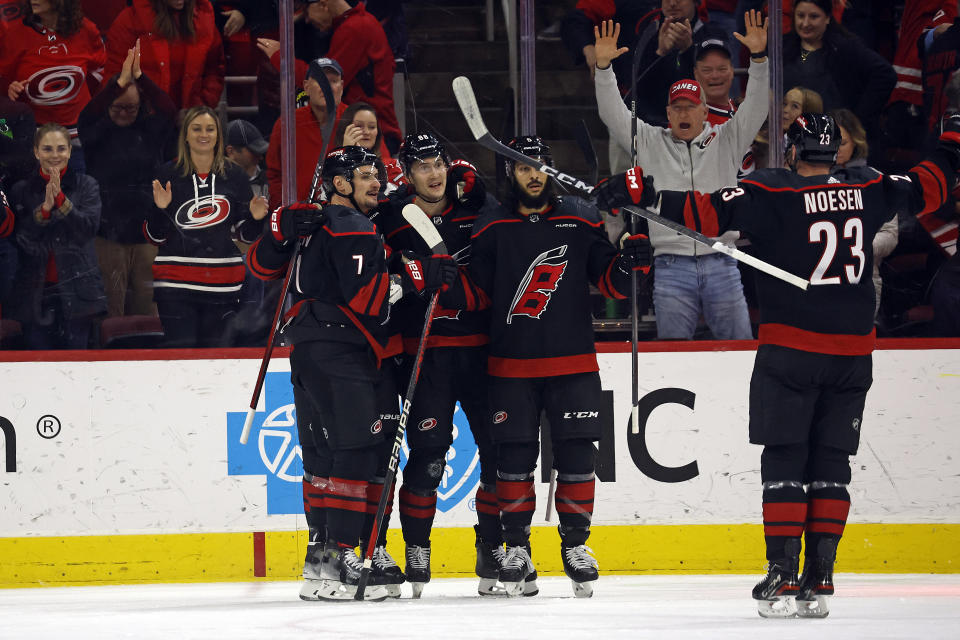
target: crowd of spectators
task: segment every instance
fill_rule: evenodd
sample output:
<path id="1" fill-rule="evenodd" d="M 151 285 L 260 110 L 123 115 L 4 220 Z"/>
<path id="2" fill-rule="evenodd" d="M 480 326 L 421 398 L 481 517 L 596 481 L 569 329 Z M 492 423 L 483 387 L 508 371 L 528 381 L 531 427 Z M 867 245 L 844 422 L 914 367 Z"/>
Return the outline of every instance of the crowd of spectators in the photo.
<path id="1" fill-rule="evenodd" d="M 100 346 L 104 319 L 159 318 L 166 346 L 252 346 L 264 343 L 280 292 L 247 274 L 241 257 L 282 194 L 278 10 L 276 0 L 0 0 L 0 343 L 5 348 L 84 348 Z M 558 31 L 575 64 L 583 66 L 595 85 L 598 113 L 610 133 L 610 172 L 619 172 L 641 160 L 661 188 L 715 190 L 768 163 L 767 66 L 763 0 L 572 0 Z M 896 173 L 918 161 L 946 115 L 960 110 L 960 23 L 955 0 L 847 4 L 842 0 L 785 1 L 783 20 L 769 23 L 783 30 L 783 114 L 779 136 L 800 112 L 829 112 L 837 119 L 844 137 L 836 168 L 865 164 Z M 316 160 L 325 149 L 357 143 L 381 157 L 386 189 L 399 172 L 394 158 L 401 136 L 391 91 L 396 64 L 409 54 L 401 1 L 301 0 L 296 3 L 296 85 L 302 93 L 296 113 L 296 198 L 308 198 Z M 877 322 L 882 335 L 960 335 L 960 260 L 956 256 L 958 206 L 886 225 L 874 243 Z M 750 338 L 750 274 L 725 257 L 658 228 L 649 229 L 655 252 L 653 301 L 659 339 Z M 255 103 L 258 112 L 228 122 L 220 117 L 223 100 Z M 896 14 L 900 38 L 896 47 L 884 47 L 878 24 Z M 638 72 L 636 139 L 631 140 L 630 87 L 632 72 Z M 256 84 L 225 85 L 226 76 L 257 76 Z M 611 234 L 622 232 L 622 219 L 610 217 Z"/>

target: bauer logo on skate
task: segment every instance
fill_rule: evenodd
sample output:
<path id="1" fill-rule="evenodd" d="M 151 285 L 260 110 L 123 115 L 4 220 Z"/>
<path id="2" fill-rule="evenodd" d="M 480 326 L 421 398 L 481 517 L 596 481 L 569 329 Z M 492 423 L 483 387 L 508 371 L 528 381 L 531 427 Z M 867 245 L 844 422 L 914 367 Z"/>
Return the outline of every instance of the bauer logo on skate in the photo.
<path id="1" fill-rule="evenodd" d="M 303 472 L 302 453 L 298 441 L 295 409 L 289 373 L 271 373 L 266 374 L 264 393 L 264 411 L 258 411 L 253 423 L 249 445 L 239 445 L 239 439 L 245 417 L 245 412 L 231 412 L 227 414 L 228 475 L 266 475 L 267 514 L 301 513 L 303 509 L 301 483 Z"/>
<path id="2" fill-rule="evenodd" d="M 186 201 L 178 210 L 176 214 L 176 223 L 180 228 L 199 229 L 214 226 L 224 221 L 228 218 L 230 210 L 229 200 L 218 195 L 213 198 L 207 197 Z"/>

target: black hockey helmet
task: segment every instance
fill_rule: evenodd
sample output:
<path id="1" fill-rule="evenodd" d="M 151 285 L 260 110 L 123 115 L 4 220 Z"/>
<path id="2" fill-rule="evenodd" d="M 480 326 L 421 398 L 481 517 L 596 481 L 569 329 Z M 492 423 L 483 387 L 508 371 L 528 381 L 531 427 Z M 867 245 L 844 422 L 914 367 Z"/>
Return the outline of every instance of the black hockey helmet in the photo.
<path id="1" fill-rule="evenodd" d="M 790 126 L 787 132 L 787 142 L 786 153 L 792 148 L 797 148 L 797 159 L 807 162 L 826 164 L 834 164 L 841 141 L 841 134 L 832 116 L 820 113 L 802 113 Z"/>
<path id="2" fill-rule="evenodd" d="M 550 148 L 540 136 L 520 136 L 511 139 L 507 144 L 508 147 L 529 157 L 540 160 L 544 165 L 553 166 L 552 154 Z M 506 165 L 506 171 L 507 177 L 512 179 L 515 162 L 507 158 Z"/>
<path id="3" fill-rule="evenodd" d="M 375 154 L 359 146 L 345 146 L 332 151 L 325 157 L 321 173 L 322 183 L 324 190 L 328 197 L 334 193 L 338 193 L 333 184 L 333 179 L 336 175 L 345 177 L 348 181 L 352 181 L 355 170 L 360 167 L 371 165 L 376 166 L 378 159 Z"/>
<path id="4" fill-rule="evenodd" d="M 449 166 L 450 160 L 443 145 L 434 135 L 427 133 L 407 135 L 398 152 L 397 158 L 403 172 L 408 174 L 417 160 L 440 158 Z"/>

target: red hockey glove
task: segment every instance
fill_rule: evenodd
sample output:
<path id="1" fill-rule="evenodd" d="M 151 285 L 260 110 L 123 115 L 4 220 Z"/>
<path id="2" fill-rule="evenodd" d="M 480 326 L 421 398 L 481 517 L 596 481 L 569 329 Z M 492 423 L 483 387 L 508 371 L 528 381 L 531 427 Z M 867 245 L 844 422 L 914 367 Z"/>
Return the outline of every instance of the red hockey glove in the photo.
<path id="1" fill-rule="evenodd" d="M 622 267 L 626 270 L 636 270 L 645 274 L 649 273 L 652 257 L 652 249 L 648 236 L 644 234 L 629 235 L 625 232 L 620 241 L 621 248 L 619 260 Z"/>
<path id="2" fill-rule="evenodd" d="M 463 206 L 468 209 L 477 210 L 484 204 L 486 193 L 485 185 L 479 177 L 476 168 L 467 161 L 459 159 L 452 162 L 447 174 L 447 182 L 448 198 L 457 200 Z"/>
<path id="3" fill-rule="evenodd" d="M 644 176 L 641 167 L 634 167 L 624 173 L 615 175 L 598 183 L 594 189 L 593 193 L 596 198 L 598 207 L 603 210 L 611 211 L 624 206 L 637 205 L 644 207 L 651 205 L 655 200 L 656 194 L 653 184 L 653 178 L 649 176 Z"/>
<path id="4" fill-rule="evenodd" d="M 411 252 L 404 252 L 402 282 L 405 292 L 414 292 L 421 296 L 438 291 L 446 291 L 454 281 L 457 276 L 458 271 L 456 263 L 450 255 L 435 255 L 431 257 L 420 257 Z"/>
<path id="5" fill-rule="evenodd" d="M 273 240 L 278 244 L 284 244 L 302 237 L 306 237 L 312 234 L 320 228 L 328 221 L 320 205 L 309 203 L 298 202 L 286 207 L 279 207 L 272 212 L 270 219 L 270 230 Z"/>

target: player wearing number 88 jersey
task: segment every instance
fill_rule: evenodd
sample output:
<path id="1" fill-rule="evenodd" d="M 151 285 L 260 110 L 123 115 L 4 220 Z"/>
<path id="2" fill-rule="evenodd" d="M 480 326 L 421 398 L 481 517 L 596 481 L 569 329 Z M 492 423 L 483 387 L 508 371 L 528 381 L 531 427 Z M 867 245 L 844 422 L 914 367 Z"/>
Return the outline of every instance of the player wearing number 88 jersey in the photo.
<path id="1" fill-rule="evenodd" d="M 757 276 L 760 316 L 759 345 L 750 387 L 750 441 L 764 446 L 761 461 L 764 527 L 769 573 L 753 592 L 762 616 L 824 616 L 828 613 L 826 598 L 833 593 L 832 568 L 849 509 L 848 483 L 851 477 L 848 456 L 857 452 L 866 394 L 872 383 L 874 289 L 872 283 L 872 239 L 881 225 L 901 211 L 919 215 L 939 209 L 949 194 L 960 162 L 960 133 L 945 133 L 938 148 L 905 176 L 886 176 L 870 168 L 831 169 L 839 142 L 839 130 L 829 115 L 802 114 L 790 128 L 787 160 L 792 169 L 769 169 L 756 172 L 735 187 L 708 194 L 663 191 L 659 195 L 660 214 L 712 237 L 727 230 L 738 230 L 751 240 L 759 258 L 811 281 L 806 292 L 760 272 Z M 801 536 L 805 537 L 806 551 L 803 575 L 797 579 Z"/>

